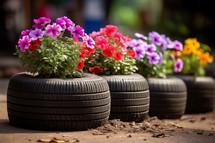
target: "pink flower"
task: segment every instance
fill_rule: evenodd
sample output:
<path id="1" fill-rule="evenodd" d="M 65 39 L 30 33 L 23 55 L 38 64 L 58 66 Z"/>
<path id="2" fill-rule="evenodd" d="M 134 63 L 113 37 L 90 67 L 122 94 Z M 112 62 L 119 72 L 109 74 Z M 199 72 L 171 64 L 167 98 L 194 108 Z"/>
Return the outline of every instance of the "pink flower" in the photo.
<path id="1" fill-rule="evenodd" d="M 43 26 L 51 22 L 52 21 L 48 18 L 44 17 L 40 17 L 39 19 L 34 19 L 35 25 L 34 23 L 33 28 L 38 29 L 42 29 L 45 27 Z"/>
<path id="2" fill-rule="evenodd" d="M 51 37 L 55 39 L 56 37 L 57 39 L 57 35 L 58 37 L 61 33 L 62 29 L 59 24 L 58 26 L 55 22 L 53 25 L 47 25 L 46 28 L 45 34 L 47 35 L 51 35 Z"/>
<path id="3" fill-rule="evenodd" d="M 75 27 L 69 27 L 69 29 L 68 29 L 71 33 L 72 34 L 74 35 L 75 36 L 73 37 L 78 39 L 80 37 L 84 37 L 84 29 L 78 25 Z"/>
<path id="4" fill-rule="evenodd" d="M 179 57 L 174 64 L 174 68 L 175 72 L 181 72 L 183 68 L 183 62 Z"/>
<path id="5" fill-rule="evenodd" d="M 182 51 L 183 50 L 183 46 L 182 43 L 177 40 L 176 40 L 174 41 L 173 42 L 173 47 L 177 50 Z"/>
<path id="6" fill-rule="evenodd" d="M 19 46 L 21 51 L 24 52 L 26 52 L 26 49 L 28 49 L 30 45 L 30 37 L 28 36 L 23 36 L 23 38 L 21 39 L 19 39 L 18 46 Z"/>
<path id="7" fill-rule="evenodd" d="M 106 44 L 107 46 L 109 43 L 108 39 L 103 36 L 97 36 L 96 39 L 96 46 L 100 46 L 101 49 L 104 49 Z"/>
<path id="8" fill-rule="evenodd" d="M 21 32 L 21 34 L 19 38 L 22 39 L 23 36 L 29 36 L 29 34 L 32 30 L 33 29 L 27 30 L 29 29 L 26 30 Z"/>
<path id="9" fill-rule="evenodd" d="M 95 43 L 93 39 L 87 35 L 86 34 L 84 38 L 83 39 L 83 40 L 86 44 L 86 45 L 92 49 L 94 48 Z"/>

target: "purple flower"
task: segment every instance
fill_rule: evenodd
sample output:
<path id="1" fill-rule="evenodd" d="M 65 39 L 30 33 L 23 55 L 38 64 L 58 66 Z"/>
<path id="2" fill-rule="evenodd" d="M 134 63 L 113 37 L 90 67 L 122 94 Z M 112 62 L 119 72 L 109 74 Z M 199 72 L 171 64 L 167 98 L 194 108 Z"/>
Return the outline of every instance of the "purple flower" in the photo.
<path id="1" fill-rule="evenodd" d="M 130 42 L 130 47 L 134 48 L 132 49 L 138 48 L 142 48 L 148 44 L 140 39 L 136 40 L 137 39 L 132 39 Z"/>
<path id="2" fill-rule="evenodd" d="M 145 54 L 145 49 L 140 47 L 138 47 L 134 49 L 136 53 L 136 59 L 138 60 L 142 58 L 144 58 Z"/>
<path id="3" fill-rule="evenodd" d="M 161 52 L 159 54 L 160 57 L 159 62 L 160 65 L 164 64 L 163 63 L 163 56 Z"/>
<path id="4" fill-rule="evenodd" d="M 62 17 L 61 18 L 57 18 L 56 20 L 56 24 L 60 25 L 63 31 L 64 30 L 66 29 L 66 23 Z"/>
<path id="5" fill-rule="evenodd" d="M 86 34 L 83 38 L 83 40 L 87 45 L 89 47 L 92 49 L 94 49 L 94 47 L 95 43 L 93 39 L 87 35 Z"/>
<path id="6" fill-rule="evenodd" d="M 56 37 L 60 35 L 62 30 L 60 26 L 55 23 L 52 25 L 47 25 L 46 28 L 45 34 L 47 35 L 51 35 L 51 37 L 55 39 L 56 38 L 58 38 Z"/>
<path id="7" fill-rule="evenodd" d="M 156 53 L 152 53 L 152 54 L 147 56 L 148 60 L 149 58 L 149 63 L 152 64 L 157 64 L 159 62 L 160 58 L 160 56 Z"/>
<path id="8" fill-rule="evenodd" d="M 168 49 L 172 49 L 174 47 L 173 43 L 169 37 L 166 37 L 167 47 Z"/>
<path id="9" fill-rule="evenodd" d="M 157 48 L 156 47 L 154 44 L 150 44 L 145 46 L 145 51 L 147 55 L 150 55 L 155 52 Z"/>
<path id="10" fill-rule="evenodd" d="M 75 39 L 76 37 L 76 39 L 80 37 L 84 37 L 84 29 L 78 25 L 75 27 L 69 27 L 69 29 L 68 29 L 71 33 L 71 35 L 72 33 Z"/>
<path id="11" fill-rule="evenodd" d="M 177 72 L 181 72 L 183 68 L 183 62 L 179 57 L 174 64 L 174 71 Z"/>
<path id="12" fill-rule="evenodd" d="M 30 36 L 32 40 L 37 40 L 39 38 L 43 38 L 44 32 L 40 29 L 34 29 L 36 30 L 32 30 L 29 34 L 29 36 Z"/>
<path id="13" fill-rule="evenodd" d="M 18 46 L 19 46 L 21 51 L 24 52 L 26 52 L 26 49 L 28 49 L 30 45 L 30 37 L 28 36 L 23 36 L 23 38 L 21 39 L 19 39 Z"/>
<path id="14" fill-rule="evenodd" d="M 142 34 L 138 33 L 135 33 L 135 36 L 138 38 L 140 38 L 144 40 L 147 40 L 147 37 Z"/>
<path id="15" fill-rule="evenodd" d="M 166 50 L 167 48 L 167 44 L 166 37 L 163 33 L 161 36 L 162 40 L 161 41 L 161 45 L 160 46 L 162 47 L 160 47 L 162 51 Z"/>
<path id="16" fill-rule="evenodd" d="M 70 19 L 65 16 L 61 18 L 66 22 L 66 28 L 68 29 L 72 27 L 75 27 L 75 25 Z"/>
<path id="17" fill-rule="evenodd" d="M 28 36 L 29 34 L 32 30 L 33 29 L 27 30 L 29 29 L 26 30 L 21 32 L 21 34 L 19 38 L 20 39 L 22 39 L 23 36 Z"/>
<path id="18" fill-rule="evenodd" d="M 183 47 L 182 43 L 176 40 L 174 41 L 173 42 L 173 47 L 177 50 L 182 51 L 183 49 Z"/>
<path id="19" fill-rule="evenodd" d="M 40 17 L 39 19 L 34 19 L 35 25 L 34 23 L 33 28 L 38 29 L 43 29 L 44 25 L 45 25 L 51 22 L 52 21 L 48 18 L 44 17 Z"/>
<path id="20" fill-rule="evenodd" d="M 154 32 L 150 32 L 149 35 L 149 40 L 153 40 L 151 41 L 156 45 L 160 46 L 162 42 L 163 39 L 159 33 L 152 31 Z"/>

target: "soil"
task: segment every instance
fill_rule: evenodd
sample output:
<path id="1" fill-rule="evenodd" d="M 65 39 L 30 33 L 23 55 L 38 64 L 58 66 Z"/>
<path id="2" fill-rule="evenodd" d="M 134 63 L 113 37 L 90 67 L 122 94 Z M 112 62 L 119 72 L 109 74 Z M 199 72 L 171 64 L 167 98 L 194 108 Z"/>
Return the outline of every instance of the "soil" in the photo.
<path id="1" fill-rule="evenodd" d="M 150 143 L 154 142 L 167 143 L 175 143 L 179 142 L 192 143 L 215 143 L 215 111 L 207 113 L 199 114 L 186 114 L 181 117 L 181 119 L 173 120 L 161 120 L 156 117 L 147 117 L 144 121 L 139 123 L 131 122 L 123 122 L 117 119 L 109 121 L 106 125 L 99 127 L 95 129 L 90 129 L 86 131 L 69 131 L 71 132 L 42 131 L 26 129 L 18 128 L 10 125 L 7 115 L 6 98 L 6 90 L 8 82 L 8 79 L 0 79 L 0 143 L 35 143 L 43 141 L 52 142 L 54 141 L 74 143 L 117 143 L 121 142 L 126 143 L 141 143 L 145 142 Z"/>

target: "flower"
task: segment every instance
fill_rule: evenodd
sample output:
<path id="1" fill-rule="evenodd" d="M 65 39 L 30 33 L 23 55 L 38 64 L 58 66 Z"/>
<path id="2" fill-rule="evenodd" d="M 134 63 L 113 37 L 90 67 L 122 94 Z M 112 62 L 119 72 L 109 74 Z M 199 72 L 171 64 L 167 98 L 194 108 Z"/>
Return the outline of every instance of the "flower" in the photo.
<path id="1" fill-rule="evenodd" d="M 107 25 L 105 29 L 106 36 L 109 37 L 112 35 L 114 35 L 118 29 L 116 26 L 112 25 Z"/>
<path id="2" fill-rule="evenodd" d="M 144 58 L 145 54 L 145 49 L 143 48 L 137 47 L 139 48 L 136 48 L 134 49 L 136 54 L 136 59 L 139 60 L 142 58 Z"/>
<path id="3" fill-rule="evenodd" d="M 61 18 L 57 18 L 56 20 L 56 24 L 61 25 L 59 26 L 63 29 L 61 30 L 65 30 L 67 27 L 66 28 L 66 23 L 63 18 L 62 16 Z"/>
<path id="4" fill-rule="evenodd" d="M 138 48 L 142 48 L 147 45 L 146 42 L 145 42 L 140 39 L 136 40 L 137 39 L 132 39 L 130 42 L 130 47 L 134 48 L 132 49 Z"/>
<path id="5" fill-rule="evenodd" d="M 136 54 L 134 50 L 127 50 L 128 56 L 130 56 L 134 58 L 136 57 Z"/>
<path id="6" fill-rule="evenodd" d="M 69 27 L 69 29 L 68 29 L 71 33 L 72 35 L 73 33 L 74 38 L 84 37 L 84 29 L 78 25 L 75 27 Z"/>
<path id="7" fill-rule="evenodd" d="M 202 65 L 206 65 L 208 62 L 210 55 L 207 51 L 206 53 L 201 54 L 200 57 L 200 64 Z"/>
<path id="8" fill-rule="evenodd" d="M 51 22 L 52 21 L 48 18 L 44 17 L 40 17 L 39 19 L 34 19 L 35 25 L 34 23 L 33 28 L 38 29 L 42 29 L 45 27 L 43 26 Z"/>
<path id="9" fill-rule="evenodd" d="M 32 40 L 37 40 L 39 38 L 43 38 L 44 32 L 40 29 L 34 29 L 36 30 L 32 30 L 29 34 L 29 36 L 30 36 Z"/>
<path id="10" fill-rule="evenodd" d="M 146 45 L 145 48 L 145 52 L 148 56 L 149 55 L 153 54 L 156 50 L 156 46 L 153 44 L 148 44 L 150 45 Z"/>
<path id="11" fill-rule="evenodd" d="M 52 35 L 50 36 L 54 39 L 58 37 L 56 36 L 59 36 L 61 34 L 62 28 L 58 25 L 54 23 L 53 25 L 47 25 L 46 28 L 45 34 L 48 35 Z"/>
<path id="12" fill-rule="evenodd" d="M 33 52 L 35 50 L 37 45 L 41 44 L 42 40 L 41 42 L 38 38 L 37 40 L 31 40 L 30 43 L 29 50 L 30 48 Z"/>
<path id="13" fill-rule="evenodd" d="M 83 69 L 84 65 L 84 61 L 79 61 L 77 67 L 78 71 L 79 70 Z"/>
<path id="14" fill-rule="evenodd" d="M 69 28 L 75 27 L 75 25 L 70 19 L 65 16 L 61 18 L 65 21 L 66 25 L 66 27 L 69 31 Z"/>
<path id="15" fill-rule="evenodd" d="M 177 40 L 176 40 L 174 41 L 173 42 L 173 47 L 177 50 L 182 51 L 183 50 L 183 46 L 182 43 Z"/>
<path id="16" fill-rule="evenodd" d="M 26 49 L 28 49 L 30 45 L 30 37 L 28 36 L 23 36 L 22 39 L 19 39 L 18 46 L 19 46 L 21 51 L 24 52 L 26 52 Z"/>
<path id="17" fill-rule="evenodd" d="M 105 47 L 106 44 L 107 46 L 109 42 L 108 39 L 103 36 L 97 36 L 96 39 L 96 46 L 100 46 L 101 49 L 104 49 Z"/>
<path id="18" fill-rule="evenodd" d="M 103 71 L 103 69 L 98 66 L 96 66 L 92 68 L 90 66 L 89 71 L 90 71 L 96 74 L 102 73 Z"/>
<path id="19" fill-rule="evenodd" d="M 85 57 L 86 51 L 80 51 L 79 55 L 79 59 L 84 60 L 85 60 Z"/>
<path id="20" fill-rule="evenodd" d="M 160 46 L 162 43 L 163 38 L 162 38 L 160 34 L 154 31 L 149 33 L 149 38 L 147 39 L 152 40 L 153 44 Z"/>
<path id="21" fill-rule="evenodd" d="M 116 50 L 116 49 L 117 48 L 113 47 L 112 43 L 110 46 L 105 47 L 105 48 L 102 53 L 104 55 L 108 57 L 112 57 L 114 53 Z"/>
<path id="22" fill-rule="evenodd" d="M 187 55 L 191 54 L 192 50 L 192 49 L 191 45 L 184 45 L 183 51 L 181 52 L 185 55 Z"/>
<path id="23" fill-rule="evenodd" d="M 160 56 L 159 63 L 161 66 L 163 63 L 163 55 L 160 51 L 159 56 Z"/>
<path id="24" fill-rule="evenodd" d="M 93 53 L 95 53 L 95 48 L 91 49 L 93 48 L 87 47 L 87 45 L 82 49 L 86 50 L 86 55 L 88 56 L 92 54 Z"/>
<path id="25" fill-rule="evenodd" d="M 185 44 L 188 45 L 190 45 L 197 49 L 198 48 L 200 47 L 200 43 L 198 42 L 196 38 L 189 38 L 185 40 Z"/>
<path id="26" fill-rule="evenodd" d="M 120 61 L 123 57 L 124 59 L 124 54 L 120 51 L 116 52 L 115 52 L 114 56 L 115 54 L 114 58 L 115 60 Z"/>
<path id="27" fill-rule="evenodd" d="M 95 43 L 93 39 L 87 35 L 86 34 L 83 38 L 83 40 L 86 44 L 86 45 L 92 49 L 94 48 Z"/>
<path id="28" fill-rule="evenodd" d="M 142 34 L 138 33 L 135 33 L 135 36 L 138 38 L 145 40 L 149 39 L 148 38 Z"/>
<path id="29" fill-rule="evenodd" d="M 160 58 L 160 56 L 156 53 L 152 53 L 152 54 L 147 56 L 148 60 L 149 58 L 149 63 L 152 64 L 157 64 L 159 62 Z"/>
<path id="30" fill-rule="evenodd" d="M 169 37 L 166 37 L 166 41 L 167 43 L 166 44 L 168 45 L 166 45 L 168 49 L 170 49 L 174 48 L 174 47 L 173 43 Z"/>
<path id="31" fill-rule="evenodd" d="M 174 64 L 174 71 L 177 72 L 181 72 L 183 68 L 183 64 L 184 64 L 182 60 L 179 58 L 178 58 Z"/>
<path id="32" fill-rule="evenodd" d="M 22 39 L 23 36 L 29 36 L 29 34 L 32 30 L 33 29 L 27 30 L 29 29 L 26 30 L 21 32 L 21 34 L 19 38 L 20 39 Z"/>

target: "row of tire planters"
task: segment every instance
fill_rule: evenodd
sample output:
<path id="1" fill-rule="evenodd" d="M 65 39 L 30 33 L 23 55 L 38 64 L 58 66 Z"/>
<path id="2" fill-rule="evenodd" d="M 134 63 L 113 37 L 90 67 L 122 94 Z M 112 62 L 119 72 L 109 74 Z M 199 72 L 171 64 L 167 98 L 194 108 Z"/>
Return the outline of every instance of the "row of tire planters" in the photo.
<path id="1" fill-rule="evenodd" d="M 111 111 L 110 118 L 113 119 L 119 119 L 122 121 L 132 121 L 139 122 L 143 121 L 148 114 L 149 110 L 149 101 L 150 103 L 149 96 L 149 90 L 148 85 L 146 79 L 142 76 L 138 74 L 133 74 L 131 75 L 119 75 L 101 76 L 108 81 L 111 94 Z"/>
<path id="2" fill-rule="evenodd" d="M 187 87 L 187 91 L 188 93 L 187 98 L 186 113 L 202 113 L 206 112 L 213 111 L 215 102 L 215 82 L 213 78 L 211 77 L 200 77 L 181 75 L 176 75 L 176 76 L 184 81 Z"/>
<path id="3" fill-rule="evenodd" d="M 106 81 L 102 78 L 98 76 L 91 74 L 83 74 L 83 78 L 63 79 L 52 78 L 48 79 L 38 78 L 30 74 L 26 73 L 21 73 L 12 77 L 9 83 L 7 95 L 7 107 L 10 124 L 19 127 L 34 129 L 45 130 L 83 130 L 100 126 L 104 125 L 108 120 L 110 113 L 110 94 L 108 85 Z"/>
<path id="4" fill-rule="evenodd" d="M 173 77 L 168 77 L 167 79 L 157 78 L 147 78 L 148 84 L 149 84 L 150 94 L 150 106 L 149 115 L 152 116 L 156 116 L 161 119 L 175 119 L 179 118 L 184 114 L 186 106 L 187 95 L 187 91 L 185 83 L 180 79 Z"/>

